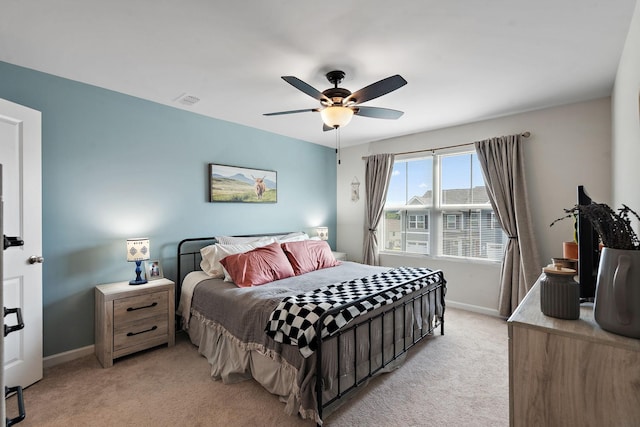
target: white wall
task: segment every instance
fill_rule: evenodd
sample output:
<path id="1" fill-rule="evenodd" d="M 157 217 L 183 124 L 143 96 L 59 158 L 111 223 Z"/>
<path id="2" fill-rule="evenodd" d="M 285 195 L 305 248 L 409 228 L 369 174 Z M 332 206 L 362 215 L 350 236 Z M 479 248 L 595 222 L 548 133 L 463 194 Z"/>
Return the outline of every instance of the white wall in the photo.
<path id="1" fill-rule="evenodd" d="M 579 183 L 585 185 L 591 197 L 599 201 L 610 203 L 611 195 L 611 103 L 609 97 L 596 100 L 519 114 L 485 121 L 346 148 L 341 152 L 342 162 L 337 171 L 337 250 L 347 253 L 350 260 L 361 261 L 364 230 L 364 162 L 361 156 L 386 152 L 400 152 L 434 148 L 476 141 L 492 137 L 530 131 L 532 136 L 524 142 L 525 166 L 533 225 L 542 262 L 546 265 L 552 256 L 562 256 L 562 241 L 573 239 L 573 224 L 567 220 L 550 229 L 549 224 L 564 213 L 562 209 L 572 207 L 576 201 L 576 188 Z M 500 270 L 498 263 L 464 263 L 420 257 L 402 257 L 395 255 L 385 255 L 380 258 L 384 266 L 417 265 L 443 269 L 448 282 L 447 298 L 450 304 L 497 315 Z M 361 197 L 357 203 L 350 200 L 351 183 L 355 176 L 361 183 Z"/>
<path id="2" fill-rule="evenodd" d="M 613 203 L 617 208 L 623 203 L 640 213 L 640 191 L 637 186 L 640 181 L 640 170 L 638 166 L 640 159 L 640 120 L 639 116 L 640 66 L 640 1 L 636 7 L 619 66 L 612 97 L 613 126 L 612 157 L 612 171 Z M 636 222 L 636 230 L 640 230 L 640 228 Z"/>

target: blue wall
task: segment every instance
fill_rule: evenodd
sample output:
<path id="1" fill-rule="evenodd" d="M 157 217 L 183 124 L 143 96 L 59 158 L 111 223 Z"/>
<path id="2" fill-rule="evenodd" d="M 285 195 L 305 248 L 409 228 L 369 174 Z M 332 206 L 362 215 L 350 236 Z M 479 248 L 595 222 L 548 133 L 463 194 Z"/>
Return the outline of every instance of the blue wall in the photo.
<path id="1" fill-rule="evenodd" d="M 45 258 L 43 284 L 44 356 L 52 355 L 94 344 L 94 285 L 133 279 L 135 265 L 125 262 L 125 238 L 147 236 L 151 239 L 151 258 L 161 260 L 166 278 L 175 279 L 175 254 L 177 242 L 186 237 L 304 230 L 310 232 L 311 227 L 322 225 L 331 227 L 330 245 L 335 248 L 336 212 L 336 161 L 333 149 L 210 118 L 88 85 L 0 62 L 0 97 L 42 112 L 43 214 L 43 254 Z M 278 203 L 263 205 L 224 203 L 208 203 L 207 168 L 209 162 L 278 171 Z"/>

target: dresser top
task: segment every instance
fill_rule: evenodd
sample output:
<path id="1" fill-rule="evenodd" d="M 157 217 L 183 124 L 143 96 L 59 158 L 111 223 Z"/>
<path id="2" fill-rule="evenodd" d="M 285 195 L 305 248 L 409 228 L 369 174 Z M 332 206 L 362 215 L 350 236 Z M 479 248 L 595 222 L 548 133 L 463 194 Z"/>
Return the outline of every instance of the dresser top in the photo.
<path id="1" fill-rule="evenodd" d="M 560 319 L 544 315 L 541 310 L 540 301 L 540 281 L 538 280 L 522 301 L 508 320 L 510 337 L 512 325 L 534 329 L 582 340 L 624 348 L 634 351 L 640 351 L 640 340 L 615 334 L 605 331 L 594 321 L 593 303 L 582 303 L 580 309 L 580 317 L 576 320 L 570 320 Z"/>

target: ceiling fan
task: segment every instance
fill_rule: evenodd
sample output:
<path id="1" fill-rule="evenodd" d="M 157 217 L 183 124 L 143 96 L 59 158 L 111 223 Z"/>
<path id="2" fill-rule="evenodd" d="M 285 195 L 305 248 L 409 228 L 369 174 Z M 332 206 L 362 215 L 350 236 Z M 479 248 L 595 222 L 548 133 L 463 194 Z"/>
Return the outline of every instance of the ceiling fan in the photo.
<path id="1" fill-rule="evenodd" d="M 345 73 L 339 70 L 327 72 L 326 79 L 335 86 L 321 92 L 294 76 L 281 76 L 284 80 L 299 90 L 319 101 L 321 106 L 317 108 L 285 111 L 263 114 L 269 116 L 300 113 L 305 112 L 320 112 L 322 117 L 324 131 L 332 130 L 347 125 L 354 115 L 382 119 L 397 119 L 403 115 L 402 111 L 384 108 L 361 106 L 361 104 L 396 90 L 407 84 L 406 80 L 399 75 L 390 76 L 365 87 L 353 93 L 346 89 L 337 86 L 344 79 Z"/>

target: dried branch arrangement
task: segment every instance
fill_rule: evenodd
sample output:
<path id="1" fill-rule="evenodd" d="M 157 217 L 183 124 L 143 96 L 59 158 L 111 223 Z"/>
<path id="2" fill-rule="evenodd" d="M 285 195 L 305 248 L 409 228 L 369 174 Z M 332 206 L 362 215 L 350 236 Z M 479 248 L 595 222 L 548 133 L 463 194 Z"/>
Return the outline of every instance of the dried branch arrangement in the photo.
<path id="1" fill-rule="evenodd" d="M 630 214 L 640 221 L 640 216 L 627 206 L 623 204 L 621 208 L 616 212 L 607 205 L 598 203 L 593 203 L 588 205 L 576 205 L 570 209 L 564 209 L 566 216 L 557 219 L 551 223 L 551 227 L 557 222 L 569 218 L 573 218 L 579 214 L 588 220 L 598 234 L 604 246 L 613 249 L 640 250 L 640 241 L 631 224 Z"/>

